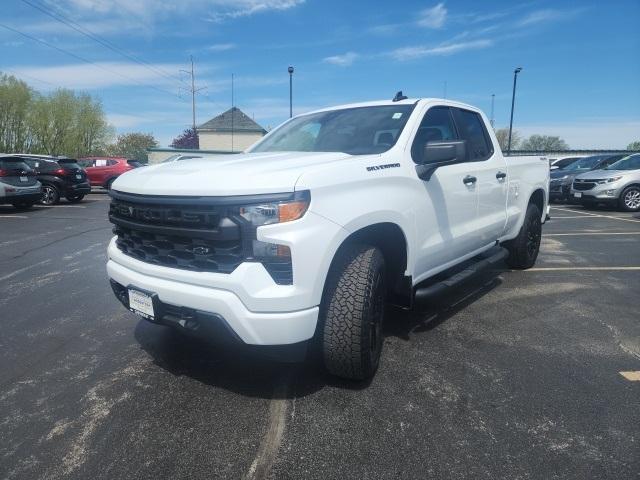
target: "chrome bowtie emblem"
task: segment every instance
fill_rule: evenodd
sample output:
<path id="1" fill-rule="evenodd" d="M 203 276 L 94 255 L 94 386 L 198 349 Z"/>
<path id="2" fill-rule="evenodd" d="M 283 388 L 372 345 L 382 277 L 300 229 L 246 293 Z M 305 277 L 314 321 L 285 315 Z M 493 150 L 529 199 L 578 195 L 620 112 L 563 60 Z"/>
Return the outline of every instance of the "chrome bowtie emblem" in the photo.
<path id="1" fill-rule="evenodd" d="M 132 206 L 128 207 L 129 215 L 132 216 L 133 216 L 135 210 L 134 207 L 130 207 Z"/>
<path id="2" fill-rule="evenodd" d="M 196 246 L 191 249 L 192 253 L 196 254 L 197 255 L 205 255 L 209 253 L 210 253 L 210 248 L 202 246 Z"/>

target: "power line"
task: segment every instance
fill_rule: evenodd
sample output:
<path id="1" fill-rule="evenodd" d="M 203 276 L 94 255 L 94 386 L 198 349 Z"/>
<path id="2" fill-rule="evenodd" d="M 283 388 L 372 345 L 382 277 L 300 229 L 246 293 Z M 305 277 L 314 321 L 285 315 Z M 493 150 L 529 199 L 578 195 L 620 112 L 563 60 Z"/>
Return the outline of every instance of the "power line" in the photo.
<path id="1" fill-rule="evenodd" d="M 101 37 L 69 18 L 42 5 L 29 0 L 20 0 L 24 3 L 41 12 L 85 36 L 95 41 L 106 48 L 132 61 L 141 65 L 157 74 L 169 79 L 174 80 L 179 79 L 163 71 L 139 58 L 124 51 L 109 41 Z"/>
<path id="2" fill-rule="evenodd" d="M 95 66 L 96 67 L 106 71 L 111 74 L 114 74 L 133 82 L 141 86 L 152 88 L 160 92 L 173 96 L 177 95 L 175 94 L 155 86 L 141 83 L 137 80 L 133 78 L 115 71 L 110 70 L 102 65 L 54 45 L 8 26 L 0 23 L 0 26 L 6 29 L 38 43 L 68 55 L 81 61 Z"/>

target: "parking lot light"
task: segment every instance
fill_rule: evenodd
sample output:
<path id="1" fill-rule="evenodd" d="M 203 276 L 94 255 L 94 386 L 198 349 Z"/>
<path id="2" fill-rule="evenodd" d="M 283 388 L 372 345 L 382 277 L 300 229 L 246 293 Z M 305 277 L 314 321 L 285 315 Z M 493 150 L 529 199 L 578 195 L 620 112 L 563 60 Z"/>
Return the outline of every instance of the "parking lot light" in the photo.
<path id="1" fill-rule="evenodd" d="M 508 139 L 507 154 L 510 154 L 511 148 L 512 133 L 513 119 L 514 110 L 515 96 L 517 79 L 517 75 L 522 71 L 522 67 L 517 67 L 514 71 L 513 89 L 512 96 L 512 101 L 510 119 L 509 134 Z"/>

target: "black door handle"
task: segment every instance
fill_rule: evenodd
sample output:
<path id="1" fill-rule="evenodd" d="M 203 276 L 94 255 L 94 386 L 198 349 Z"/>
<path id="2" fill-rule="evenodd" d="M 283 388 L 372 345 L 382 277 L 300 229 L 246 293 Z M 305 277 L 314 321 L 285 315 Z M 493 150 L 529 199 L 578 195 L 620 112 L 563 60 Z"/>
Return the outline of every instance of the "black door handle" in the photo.
<path id="1" fill-rule="evenodd" d="M 506 178 L 507 174 L 499 171 L 496 175 L 496 177 L 498 180 L 502 180 L 502 179 Z"/>
<path id="2" fill-rule="evenodd" d="M 472 176 L 468 175 L 464 177 L 463 182 L 464 184 L 468 186 L 476 183 L 477 179 L 475 176 Z"/>

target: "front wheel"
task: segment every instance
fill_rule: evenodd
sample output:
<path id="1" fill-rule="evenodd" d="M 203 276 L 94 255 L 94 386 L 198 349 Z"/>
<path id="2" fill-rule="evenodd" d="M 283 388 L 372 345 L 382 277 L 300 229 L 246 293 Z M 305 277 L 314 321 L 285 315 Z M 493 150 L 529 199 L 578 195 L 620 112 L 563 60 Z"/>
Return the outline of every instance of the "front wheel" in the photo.
<path id="1" fill-rule="evenodd" d="M 373 377 L 379 365 L 383 342 L 382 328 L 384 315 L 385 287 L 384 259 L 380 250 L 372 246 L 360 244 L 344 246 L 337 254 L 329 273 L 321 307 L 320 325 L 322 329 L 320 338 L 323 362 L 327 370 L 333 375 L 354 380 L 361 380 Z"/>
<path id="2" fill-rule="evenodd" d="M 622 210 L 626 211 L 635 212 L 640 211 L 640 186 L 633 185 L 626 188 L 622 193 L 620 197 L 620 206 Z"/>
<path id="3" fill-rule="evenodd" d="M 54 205 L 58 203 L 60 198 L 60 194 L 58 190 L 55 186 L 51 185 L 43 185 L 42 190 L 42 195 L 40 203 L 46 205 Z"/>
<path id="4" fill-rule="evenodd" d="M 516 238 L 505 243 L 504 246 L 508 249 L 509 255 L 506 261 L 509 267 L 516 269 L 526 269 L 530 268 L 535 264 L 539 251 L 541 240 L 542 229 L 541 218 L 541 213 L 538 207 L 534 204 L 529 204 L 526 211 L 523 224 Z"/>

